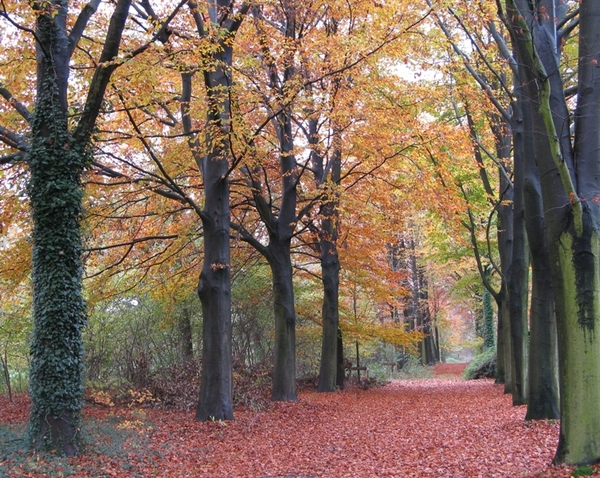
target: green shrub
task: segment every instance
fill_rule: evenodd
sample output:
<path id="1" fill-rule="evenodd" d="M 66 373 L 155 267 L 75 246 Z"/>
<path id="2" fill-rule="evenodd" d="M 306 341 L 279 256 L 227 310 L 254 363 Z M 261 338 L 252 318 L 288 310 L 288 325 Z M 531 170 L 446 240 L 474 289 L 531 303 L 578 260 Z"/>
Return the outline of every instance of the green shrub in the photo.
<path id="1" fill-rule="evenodd" d="M 495 348 L 490 348 L 485 350 L 471 360 L 464 373 L 464 378 L 468 380 L 483 378 L 496 378 L 496 353 Z"/>

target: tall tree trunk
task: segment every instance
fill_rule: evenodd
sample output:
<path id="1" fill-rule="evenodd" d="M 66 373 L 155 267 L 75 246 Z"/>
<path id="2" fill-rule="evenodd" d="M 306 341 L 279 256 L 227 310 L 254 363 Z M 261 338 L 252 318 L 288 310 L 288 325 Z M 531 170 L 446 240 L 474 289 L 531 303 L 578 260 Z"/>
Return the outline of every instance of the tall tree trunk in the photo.
<path id="1" fill-rule="evenodd" d="M 276 401 L 297 401 L 295 353 L 295 322 L 296 322 L 290 246 L 290 239 L 282 239 L 272 234 L 267 249 L 267 259 L 271 269 L 273 285 L 274 303 L 275 335 L 274 364 L 272 392 L 272 399 Z"/>
<path id="2" fill-rule="evenodd" d="M 535 89 L 526 95 L 523 88 L 518 86 L 519 96 L 522 100 L 523 122 L 525 126 L 523 139 L 525 164 L 523 189 L 527 232 L 530 244 L 532 279 L 530 318 L 531 329 L 530 333 L 529 380 L 526 419 L 551 419 L 559 417 L 558 357 L 556 322 L 549 255 L 539 177 L 535 160 L 536 154 L 549 155 L 548 144 L 544 137 L 543 125 L 537 108 L 532 108 L 528 99 L 532 94 L 536 95 Z"/>
<path id="3" fill-rule="evenodd" d="M 508 181 L 507 176 L 499 170 L 499 199 L 497 205 L 498 224 L 497 231 L 500 260 L 501 283 L 499 292 L 493 296 L 496 301 L 498 314 L 497 327 L 497 371 L 496 382 L 505 385 L 505 393 L 512 393 L 512 375 L 510 363 L 511 352 L 510 325 L 508 294 L 510 282 L 509 267 L 512 261 L 513 241 L 513 210 L 512 205 L 514 197 L 514 185 Z M 504 121 L 498 120 L 492 122 L 497 154 L 500 162 L 504 165 L 509 164 L 512 144 L 510 131 L 511 127 Z"/>
<path id="4" fill-rule="evenodd" d="M 99 63 L 91 82 L 84 110 L 74 130 L 69 132 L 68 111 L 68 84 L 71 55 L 80 37 L 67 32 L 67 0 L 56 0 L 37 5 L 36 25 L 37 92 L 35 110 L 31 124 L 30 146 L 28 157 L 30 170 L 29 193 L 33 226 L 32 272 L 34 328 L 31 346 L 30 393 L 32 404 L 29 423 L 29 441 L 35 449 L 58 450 L 71 457 L 79 451 L 83 392 L 83 356 L 82 331 L 86 321 L 86 308 L 82 293 L 82 249 L 80 221 L 83 213 L 81 176 L 90 159 L 88 144 L 110 76 L 117 66 L 113 60 L 118 53 L 122 32 L 130 5 L 129 0 L 119 0 L 112 15 Z M 92 1 L 77 19 L 82 31 L 99 2 Z"/>
<path id="5" fill-rule="evenodd" d="M 522 125 L 514 124 L 522 121 L 519 102 L 513 102 L 513 142 L 514 146 L 513 179 L 514 186 L 513 205 L 513 235 L 511 261 L 508 270 L 509 280 L 508 291 L 510 318 L 511 349 L 512 353 L 511 360 L 512 381 L 511 385 L 513 401 L 513 405 L 521 405 L 526 403 L 527 393 L 527 371 L 528 327 L 529 256 L 525 224 L 525 211 L 523 187 L 524 183 L 525 157 L 523 130 Z"/>
<path id="6" fill-rule="evenodd" d="M 555 210 L 558 201 L 546 201 L 552 186 L 541 171 L 550 247 L 551 263 L 555 268 L 553 279 L 556 302 L 560 368 L 561 429 L 555 461 L 576 464 L 600 462 L 600 335 L 596 333 L 600 328 L 600 220 L 600 204 L 596 202 L 600 185 L 600 136 L 597 131 L 600 120 L 600 71 L 597 64 L 600 54 L 600 3 L 592 0 L 581 0 L 580 5 L 579 76 L 577 109 L 575 115 L 575 157 L 577 192 L 560 196 L 560 213 Z"/>
<path id="7" fill-rule="evenodd" d="M 202 305 L 203 319 L 202 366 L 200 396 L 196 414 L 196 420 L 223 419 L 233 419 L 232 388 L 233 384 L 232 367 L 232 338 L 230 276 L 229 214 L 229 186 L 227 177 L 229 162 L 220 155 L 220 151 L 216 154 L 208 154 L 203 168 L 205 203 L 202 219 L 203 228 L 204 260 L 198 288 L 198 292 Z"/>
<path id="8" fill-rule="evenodd" d="M 335 188 L 339 184 L 341 175 L 341 150 L 337 146 L 332 153 L 330 172 L 332 178 L 327 182 L 323 177 L 324 171 L 323 158 L 318 155 L 314 154 L 312 163 L 315 170 L 315 175 L 320 176 L 319 180 L 321 186 L 326 185 L 325 194 L 327 194 L 320 211 L 322 217 L 319 232 L 319 243 L 323 290 L 322 321 L 323 319 L 321 357 L 318 388 L 318 392 L 330 392 L 335 391 L 337 383 L 338 357 L 339 315 L 339 280 L 340 264 L 337 246 L 339 219 L 338 215 L 339 195 Z M 316 137 L 316 121 L 311 121 L 311 128 L 315 130 L 312 136 Z"/>

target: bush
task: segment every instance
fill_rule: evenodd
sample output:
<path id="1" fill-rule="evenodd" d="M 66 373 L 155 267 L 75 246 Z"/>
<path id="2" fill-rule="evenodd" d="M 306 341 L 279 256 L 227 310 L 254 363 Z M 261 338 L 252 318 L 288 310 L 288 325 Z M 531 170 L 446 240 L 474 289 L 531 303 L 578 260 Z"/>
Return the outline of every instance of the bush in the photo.
<path id="1" fill-rule="evenodd" d="M 490 348 L 473 358 L 465 370 L 464 374 L 464 378 L 468 380 L 483 378 L 496 378 L 496 352 L 495 348 Z"/>

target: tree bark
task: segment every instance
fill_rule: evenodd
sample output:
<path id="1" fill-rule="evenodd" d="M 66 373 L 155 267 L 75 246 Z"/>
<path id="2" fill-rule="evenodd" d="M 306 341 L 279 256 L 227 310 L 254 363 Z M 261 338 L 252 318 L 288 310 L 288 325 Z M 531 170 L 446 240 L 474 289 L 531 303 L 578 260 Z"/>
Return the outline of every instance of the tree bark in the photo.
<path id="1" fill-rule="evenodd" d="M 600 327 L 600 207 L 596 200 L 600 183 L 600 137 L 597 130 L 600 119 L 600 71 L 597 64 L 600 54 L 600 3 L 592 0 L 582 0 L 580 4 L 579 75 L 577 106 L 575 117 L 575 156 L 577 197 L 561 195 L 560 212 L 553 209 L 557 204 L 556 193 L 551 194 L 552 184 L 541 174 L 547 216 L 551 261 L 555 269 L 554 280 L 556 303 L 560 365 L 561 427 L 555 461 L 576 464 L 594 463 L 600 460 L 600 335 L 596 334 Z"/>
<path id="2" fill-rule="evenodd" d="M 336 391 L 338 366 L 339 306 L 339 280 L 340 264 L 337 243 L 339 235 L 339 195 L 335 188 L 339 185 L 341 176 L 341 151 L 339 147 L 335 147 L 330 160 L 330 181 L 325 176 L 325 167 L 323 157 L 315 152 L 311 153 L 313 169 L 317 186 L 324 188 L 326 196 L 320 210 L 321 221 L 319 231 L 319 247 L 323 289 L 322 320 L 322 342 L 318 389 L 319 393 Z M 316 120 L 311 120 L 309 126 L 311 138 L 317 139 Z M 335 143 L 339 141 L 338 136 L 339 132 L 335 131 Z"/>
<path id="3" fill-rule="evenodd" d="M 274 301 L 275 335 L 273 380 L 272 389 L 272 400 L 277 401 L 297 401 L 295 353 L 295 324 L 296 320 L 290 248 L 290 238 L 282 239 L 272 234 L 267 249 L 267 259 L 271 268 L 273 285 Z"/>
<path id="4" fill-rule="evenodd" d="M 202 217 L 204 245 L 204 261 L 199 283 L 198 292 L 202 304 L 203 318 L 203 348 L 200 396 L 196 414 L 196 420 L 226 420 L 233 419 L 232 388 L 233 384 L 232 365 L 232 334 L 230 277 L 229 212 L 229 186 L 227 176 L 229 162 L 221 157 L 220 152 L 207 155 L 203 170 L 205 199 L 205 205 Z"/>
<path id="5" fill-rule="evenodd" d="M 184 306 L 181 311 L 179 319 L 178 319 L 180 335 L 181 358 L 184 365 L 190 362 L 194 359 L 193 346 L 193 339 L 191 319 L 191 312 L 188 306 Z"/>
<path id="6" fill-rule="evenodd" d="M 343 335 L 342 330 L 338 328 L 337 337 L 337 364 L 336 385 L 340 390 L 344 389 L 345 383 L 345 371 L 346 373 L 343 345 Z"/>
<path id="7" fill-rule="evenodd" d="M 523 108 L 525 160 L 523 192 L 525 200 L 525 222 L 530 245 L 532 280 L 530 318 L 531 329 L 530 334 L 530 348 L 528 372 L 529 380 L 526 420 L 533 419 L 553 419 L 559 417 L 558 360 L 556 321 L 549 255 L 540 183 L 535 159 L 536 154 L 549 155 L 547 141 L 543 140 L 543 126 L 539 113 L 531 105 L 523 89 L 519 87 Z"/>
<path id="8" fill-rule="evenodd" d="M 230 248 L 230 208 L 229 171 L 232 160 L 230 151 L 231 115 L 230 97 L 232 84 L 231 69 L 233 58 L 233 38 L 241 25 L 249 6 L 244 4 L 234 13 L 232 0 L 218 0 L 214 2 L 207 2 L 210 25 L 205 25 L 205 21 L 198 11 L 198 5 L 193 1 L 188 2 L 199 36 L 212 42 L 214 47 L 204 54 L 207 63 L 202 70 L 207 102 L 205 148 L 201 148 L 196 137 L 192 135 L 192 127 L 189 109 L 193 74 L 189 72 L 182 73 L 182 121 L 191 151 L 201 171 L 204 184 L 204 207 L 200 214 L 203 227 L 203 244 L 204 252 L 203 265 L 198 287 L 198 294 L 202 304 L 203 328 L 201 386 L 196 413 L 196 420 L 233 420 L 233 394 Z M 201 150 L 207 151 L 205 155 L 201 156 Z"/>
<path id="9" fill-rule="evenodd" d="M 514 186 L 513 203 L 513 213 L 512 246 L 511 261 L 508 268 L 509 283 L 508 290 L 510 321 L 511 349 L 512 353 L 510 362 L 512 375 L 511 388 L 514 406 L 526 404 L 527 392 L 527 374 L 528 322 L 529 260 L 527 239 L 525 225 L 525 211 L 523 187 L 524 183 L 525 157 L 523 130 L 521 126 L 514 123 L 522 121 L 519 103 L 513 102 L 513 142 L 514 147 L 513 160 L 513 182 Z"/>
<path id="10" fill-rule="evenodd" d="M 334 236 L 334 226 L 331 219 L 323 219 L 321 227 L 331 238 L 326 237 L 320 240 L 321 254 L 321 263 L 323 290 L 324 294 L 322 309 L 323 330 L 322 337 L 321 357 L 318 388 L 318 392 L 331 392 L 336 390 L 337 378 L 339 311 L 338 305 L 339 299 L 339 276 L 340 266 Z"/>

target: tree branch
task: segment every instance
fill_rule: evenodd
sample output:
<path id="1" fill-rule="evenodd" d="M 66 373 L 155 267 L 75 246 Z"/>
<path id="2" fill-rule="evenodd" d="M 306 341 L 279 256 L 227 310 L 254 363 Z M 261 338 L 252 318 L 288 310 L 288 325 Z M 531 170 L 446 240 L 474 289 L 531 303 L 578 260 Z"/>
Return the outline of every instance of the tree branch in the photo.
<path id="1" fill-rule="evenodd" d="M 26 106 L 17 100 L 4 86 L 0 86 L 0 96 L 4 97 L 11 106 L 13 106 L 16 111 L 29 123 L 32 119 L 32 115 Z"/>
<path id="2" fill-rule="evenodd" d="M 101 251 L 110 249 L 115 248 L 132 246 L 138 243 L 153 240 L 161 240 L 174 239 L 178 238 L 178 235 L 168 235 L 164 236 L 148 236 L 134 239 L 130 241 L 121 243 L 113 244 L 105 246 L 101 246 L 90 248 L 84 249 L 84 252 L 90 252 Z"/>
<path id="3" fill-rule="evenodd" d="M 81 38 L 89 20 L 94 13 L 96 12 L 101 0 L 91 0 L 81 11 L 72 29 L 68 39 L 69 43 L 69 57 L 71 57 Z"/>

